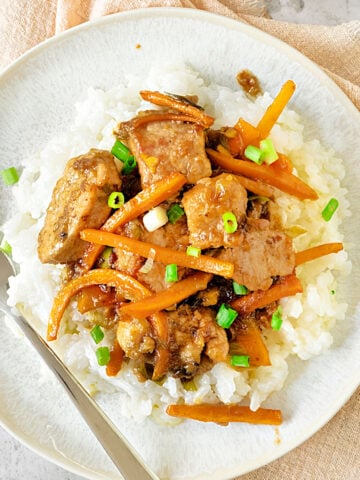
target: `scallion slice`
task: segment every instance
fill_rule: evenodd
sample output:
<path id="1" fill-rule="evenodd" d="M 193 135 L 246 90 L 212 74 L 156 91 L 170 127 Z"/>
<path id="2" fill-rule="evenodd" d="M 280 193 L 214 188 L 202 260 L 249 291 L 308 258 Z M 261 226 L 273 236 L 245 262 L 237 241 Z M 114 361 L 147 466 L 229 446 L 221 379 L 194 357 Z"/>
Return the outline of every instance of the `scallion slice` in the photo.
<path id="1" fill-rule="evenodd" d="M 262 157 L 263 153 L 261 149 L 252 145 L 248 145 L 245 150 L 244 153 L 245 157 L 250 160 L 260 165 L 261 163 L 262 165 L 263 161 Z"/>
<path id="2" fill-rule="evenodd" d="M 2 170 L 1 175 L 4 183 L 9 186 L 14 184 L 18 182 L 19 178 L 19 174 L 16 168 L 14 167 L 9 167 L 9 168 Z"/>
<path id="3" fill-rule="evenodd" d="M 177 265 L 175 264 L 168 264 L 167 266 L 166 264 L 165 277 L 165 281 L 168 282 L 174 282 L 178 280 L 178 274 Z"/>
<path id="4" fill-rule="evenodd" d="M 224 328 L 229 328 L 237 317 L 239 313 L 226 304 L 222 304 L 219 309 L 216 316 L 216 320 L 219 326 L 220 326 Z"/>
<path id="5" fill-rule="evenodd" d="M 269 138 L 262 140 L 260 143 L 260 148 L 262 152 L 262 159 L 265 163 L 270 164 L 276 161 L 279 157 L 276 151 L 272 141 L 270 138 Z"/>
<path id="6" fill-rule="evenodd" d="M 11 256 L 12 252 L 12 248 L 10 244 L 4 239 L 3 239 L 0 246 L 0 250 L 9 256 Z"/>
<path id="7" fill-rule="evenodd" d="M 283 321 L 282 318 L 282 309 L 280 305 L 272 315 L 271 322 L 271 327 L 272 329 L 277 331 L 280 330 Z"/>
<path id="8" fill-rule="evenodd" d="M 104 333 L 100 325 L 95 325 L 90 332 L 90 334 L 95 343 L 98 344 L 102 341 L 104 337 Z"/>
<path id="9" fill-rule="evenodd" d="M 230 362 L 232 366 L 239 367 L 249 367 L 250 365 L 249 356 L 247 355 L 232 355 L 231 358 Z"/>
<path id="10" fill-rule="evenodd" d="M 225 232 L 230 234 L 235 232 L 237 230 L 238 226 L 237 221 L 235 215 L 231 212 L 225 212 L 222 216 Z"/>
<path id="11" fill-rule="evenodd" d="M 121 207 L 124 203 L 125 201 L 124 194 L 121 192 L 113 192 L 109 195 L 108 200 L 108 206 L 113 209 L 117 209 Z"/>
<path id="12" fill-rule="evenodd" d="M 128 147 L 118 140 L 116 140 L 111 150 L 111 153 L 117 158 L 123 162 L 127 160 L 130 155 L 130 151 Z"/>
<path id="13" fill-rule="evenodd" d="M 192 246 L 188 246 L 186 252 L 187 255 L 195 257 L 199 257 L 201 253 L 201 249 L 197 247 Z"/>
<path id="14" fill-rule="evenodd" d="M 233 282 L 233 289 L 235 294 L 239 295 L 243 295 L 247 294 L 249 290 L 248 289 L 245 285 L 241 285 L 234 281 Z"/>
<path id="15" fill-rule="evenodd" d="M 106 346 L 105 346 L 97 348 L 96 353 L 97 360 L 99 365 L 102 366 L 104 366 L 108 364 L 110 360 L 110 351 L 108 347 Z"/>
<path id="16" fill-rule="evenodd" d="M 170 222 L 170 223 L 175 224 L 184 214 L 185 213 L 183 209 L 178 204 L 174 204 L 170 206 L 170 207 L 167 211 L 167 215 Z"/>
<path id="17" fill-rule="evenodd" d="M 333 198 L 331 198 L 323 210 L 321 215 L 325 221 L 329 221 L 332 217 L 337 209 L 339 205 L 339 203 L 337 199 Z"/>
<path id="18" fill-rule="evenodd" d="M 124 161 L 124 165 L 121 171 L 122 174 L 127 175 L 129 174 L 136 168 L 137 164 L 137 163 L 134 156 L 132 155 L 131 155 Z"/>

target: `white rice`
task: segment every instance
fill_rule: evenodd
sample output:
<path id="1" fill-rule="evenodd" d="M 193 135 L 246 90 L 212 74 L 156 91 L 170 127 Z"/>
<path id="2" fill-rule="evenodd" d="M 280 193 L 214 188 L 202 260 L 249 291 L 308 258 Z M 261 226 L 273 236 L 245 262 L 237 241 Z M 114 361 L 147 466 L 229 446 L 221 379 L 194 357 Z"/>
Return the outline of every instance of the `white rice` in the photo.
<path id="1" fill-rule="evenodd" d="M 103 367 L 97 365 L 95 351 L 97 347 L 82 324 L 83 317 L 75 310 L 68 309 L 63 322 L 59 338 L 53 345 L 64 361 L 92 393 L 100 392 L 117 396 L 122 414 L 140 421 L 147 415 L 165 421 L 164 409 L 168 404 L 183 400 L 187 403 L 214 402 L 247 402 L 255 411 L 273 392 L 283 388 L 288 374 L 287 358 L 292 354 L 306 360 L 327 350 L 332 344 L 331 330 L 335 323 L 345 319 L 346 305 L 339 300 L 337 292 L 339 279 L 349 274 L 351 266 L 345 250 L 308 263 L 297 268 L 297 274 L 304 287 L 304 292 L 281 301 L 283 309 L 283 323 L 281 331 L 265 331 L 272 365 L 239 372 L 224 364 L 217 364 L 208 372 L 195 378 L 196 391 L 186 391 L 179 379 L 169 378 L 161 385 L 148 381 L 140 384 L 131 370 L 131 363 L 123 368 L 117 377 L 107 377 Z M 240 116 L 252 123 L 257 123 L 272 99 L 267 93 L 252 102 L 240 89 L 235 92 L 223 86 L 205 83 L 199 74 L 184 65 L 173 65 L 166 70 L 157 68 L 151 70 L 147 79 L 128 78 L 127 83 L 107 91 L 90 89 L 85 100 L 77 104 L 74 121 L 68 131 L 56 137 L 39 153 L 23 160 L 24 169 L 19 184 L 13 188 L 19 214 L 2 227 L 6 238 L 12 246 L 14 260 L 21 265 L 20 274 L 10 282 L 10 304 L 21 306 L 40 331 L 45 334 L 49 314 L 54 296 L 60 285 L 62 266 L 42 265 L 37 257 L 37 235 L 41 228 L 54 185 L 61 174 L 68 159 L 86 152 L 91 148 L 110 149 L 114 143 L 113 130 L 119 121 L 131 119 L 139 110 L 150 107 L 137 94 L 142 89 L 168 91 L 183 95 L 195 94 L 208 113 L 216 118 L 215 127 L 234 124 Z M 346 193 L 340 183 L 344 173 L 343 163 L 332 151 L 323 147 L 317 140 L 304 141 L 302 121 L 296 112 L 286 109 L 270 134 L 276 149 L 288 155 L 293 162 L 297 173 L 319 193 L 318 201 L 302 201 L 284 194 L 278 198 L 284 229 L 300 232 L 294 239 L 295 251 L 326 242 L 344 241 L 340 229 L 342 219 L 350 214 Z M 339 207 L 331 221 L 325 222 L 320 215 L 331 196 L 339 199 Z M 66 333 L 64 327 L 69 322 L 78 322 L 78 335 Z M 112 338 L 107 334 L 101 345 L 111 345 Z M 169 423 L 176 421 L 166 418 Z"/>

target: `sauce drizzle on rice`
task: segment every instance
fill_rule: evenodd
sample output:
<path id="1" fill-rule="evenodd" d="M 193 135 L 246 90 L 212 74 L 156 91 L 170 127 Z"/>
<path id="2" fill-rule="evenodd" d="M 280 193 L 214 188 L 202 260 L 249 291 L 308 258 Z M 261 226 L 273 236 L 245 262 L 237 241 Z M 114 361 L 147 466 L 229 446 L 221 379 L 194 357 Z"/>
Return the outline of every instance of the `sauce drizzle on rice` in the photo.
<path id="1" fill-rule="evenodd" d="M 334 228 L 322 224 L 317 231 L 312 227 L 322 219 L 309 220 L 309 212 L 318 212 L 324 204 L 324 194 L 317 193 L 309 183 L 304 164 L 310 159 L 305 149 L 290 146 L 298 145 L 301 135 L 296 118 L 287 115 L 287 104 L 293 92 L 291 81 L 269 104 L 265 95 L 254 100 L 260 117 L 257 125 L 246 121 L 247 98 L 236 96 L 242 118 L 235 119 L 211 105 L 196 106 L 207 86 L 198 87 L 195 73 L 187 71 L 188 85 L 180 95 L 170 95 L 159 91 L 143 90 L 144 99 L 156 103 L 157 109 L 140 111 L 131 119 L 117 124 L 114 134 L 136 160 L 136 170 L 127 175 L 116 169 L 114 157 L 110 154 L 111 136 L 103 144 L 94 141 L 89 147 L 95 149 L 68 161 L 63 175 L 55 186 L 39 241 L 38 250 L 41 261 L 64 264 L 69 277 L 56 294 L 48 328 L 48 340 L 56 340 L 65 354 L 68 341 L 92 345 L 93 349 L 116 346 L 118 360 L 112 383 L 125 377 L 131 369 L 141 382 L 151 382 L 163 391 L 162 409 L 175 400 L 179 403 L 219 403 L 219 408 L 209 407 L 206 420 L 216 421 L 224 411 L 221 405 L 238 403 L 249 396 L 251 411 L 256 410 L 271 392 L 282 385 L 286 377 L 286 357 L 294 352 L 304 359 L 327 347 L 331 340 L 326 324 L 317 313 L 310 296 L 313 289 L 333 308 L 332 317 L 345 315 L 331 293 L 337 284 L 327 265 L 337 265 L 338 270 L 346 259 L 340 233 L 334 240 Z M 291 123 L 299 138 L 284 140 L 284 132 L 267 133 L 280 159 L 267 163 L 261 144 L 263 132 L 270 132 L 281 114 L 282 124 Z M 143 225 L 143 215 L 159 206 L 166 212 L 177 206 L 178 217 L 150 231 Z M 112 212 L 106 199 L 113 191 L 126 192 L 124 205 Z M 98 345 L 93 345 L 89 332 L 97 324 L 105 335 Z M 70 301 L 80 293 L 79 301 L 89 309 L 80 314 Z M 260 151 L 257 164 L 246 155 L 248 145 Z M 317 165 L 326 169 L 325 152 L 319 147 Z M 316 277 L 309 273 L 313 261 L 324 265 Z M 215 128 L 212 123 L 221 115 L 230 124 Z M 318 339 L 309 319 L 327 334 Z M 331 223 L 339 226 L 342 201 Z M 169 396 L 170 378 L 176 378 L 176 391 Z M 176 273 L 175 280 L 165 274 L 169 264 Z M 305 324 L 313 344 L 301 336 Z M 152 256 L 150 269 L 142 269 L 148 255 Z M 226 386 L 230 379 L 235 385 L 230 393 Z M 271 423 L 279 424 L 279 413 L 272 419 Z M 261 384 L 269 384 L 268 391 L 262 390 Z M 300 232 L 289 238 L 287 231 Z M 157 159 L 149 166 L 147 158 Z M 76 336 L 67 332 L 75 328 Z M 109 92 L 107 102 L 113 101 Z M 238 410 L 227 408 L 227 413 Z"/>

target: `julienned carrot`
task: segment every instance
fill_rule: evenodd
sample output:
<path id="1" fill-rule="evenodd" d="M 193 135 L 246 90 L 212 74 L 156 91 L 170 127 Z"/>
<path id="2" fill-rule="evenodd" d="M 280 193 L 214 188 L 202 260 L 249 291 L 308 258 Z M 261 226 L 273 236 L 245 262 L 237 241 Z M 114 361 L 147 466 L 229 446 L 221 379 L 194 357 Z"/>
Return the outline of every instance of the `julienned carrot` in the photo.
<path id="1" fill-rule="evenodd" d="M 214 274 L 230 278 L 232 277 L 234 270 L 234 265 L 229 262 L 220 260 L 210 256 L 202 255 L 196 257 L 188 255 L 184 252 L 179 251 L 149 243 L 140 241 L 135 239 L 99 230 L 89 229 L 85 229 L 80 233 L 80 237 L 86 241 L 114 247 L 121 248 L 146 258 L 150 257 L 165 264 L 173 264 Z"/>
<path id="2" fill-rule="evenodd" d="M 106 269 L 95 269 L 79 277 L 74 278 L 65 284 L 62 289 L 58 292 L 54 300 L 47 329 L 47 339 L 51 341 L 56 339 L 62 316 L 72 297 L 82 289 L 92 285 L 102 284 L 116 287 L 126 298 L 136 301 L 150 294 L 149 290 L 133 278 L 114 270 Z"/>
<path id="3" fill-rule="evenodd" d="M 248 122 L 241 118 L 240 118 L 236 124 L 235 123 L 234 128 L 238 131 L 241 136 L 243 142 L 243 146 L 244 150 L 248 145 L 258 146 L 260 139 L 260 133 L 257 127 L 254 126 Z"/>
<path id="4" fill-rule="evenodd" d="M 280 425 L 282 422 L 282 415 L 280 410 L 276 410 L 260 408 L 254 412 L 248 407 L 235 404 L 198 404 L 192 405 L 178 404 L 168 406 L 166 411 L 168 415 L 177 417 L 184 418 L 206 422 L 212 422 L 224 424 L 231 422 L 244 422 L 253 424 Z"/>
<path id="5" fill-rule="evenodd" d="M 113 290 L 104 291 L 99 285 L 92 285 L 82 289 L 79 293 L 77 301 L 77 308 L 79 312 L 83 314 L 89 311 L 100 307 L 112 305 L 119 300 Z"/>
<path id="6" fill-rule="evenodd" d="M 318 197 L 317 193 L 310 187 L 300 179 L 294 175 L 285 171 L 280 170 L 276 172 L 269 166 L 265 165 L 259 165 L 251 161 L 235 159 L 227 155 L 221 153 L 215 150 L 207 148 L 206 151 L 211 160 L 218 165 L 225 169 L 251 178 L 260 180 L 289 194 L 297 197 L 301 199 L 309 199 L 316 200 Z"/>
<path id="7" fill-rule="evenodd" d="M 166 112 L 157 112 L 155 113 L 140 115 L 136 117 L 130 121 L 133 127 L 133 128 L 137 128 L 148 123 L 154 122 L 167 121 L 179 121 L 184 122 L 197 123 L 197 119 L 193 116 L 186 114 Z"/>
<path id="8" fill-rule="evenodd" d="M 213 275 L 205 273 L 198 272 L 176 283 L 170 287 L 143 300 L 127 304 L 120 307 L 120 311 L 129 315 L 140 317 L 146 317 L 154 313 L 169 307 L 183 300 L 201 290 L 206 289 L 208 283 L 211 279 Z"/>
<path id="9" fill-rule="evenodd" d="M 186 177 L 180 173 L 174 173 L 144 189 L 127 202 L 110 217 L 100 229 L 111 232 L 128 222 L 136 218 L 143 213 L 158 205 L 179 191 L 186 182 Z M 79 271 L 82 273 L 89 271 L 104 248 L 104 246 L 92 244 L 86 250 L 84 255 L 79 264 Z"/>
<path id="10" fill-rule="evenodd" d="M 281 282 L 272 286 L 267 290 L 257 290 L 241 297 L 231 302 L 230 306 L 241 314 L 246 315 L 257 309 L 262 308 L 273 302 L 285 297 L 294 295 L 303 291 L 300 280 L 294 275 L 289 275 L 284 277 Z"/>
<path id="11" fill-rule="evenodd" d="M 155 361 L 152 379 L 156 381 L 160 379 L 168 370 L 170 355 L 169 349 L 168 347 L 169 335 L 167 318 L 164 312 L 159 311 L 155 313 L 149 317 L 149 321 L 151 324 L 155 333 L 155 337 L 157 338 L 157 345 L 155 357 Z"/>
<path id="12" fill-rule="evenodd" d="M 257 125 L 257 129 L 259 130 L 261 139 L 265 139 L 269 134 L 274 125 L 295 91 L 296 87 L 295 83 L 291 80 L 287 80 L 282 87 L 280 91 L 265 112 L 263 116 Z"/>
<path id="13" fill-rule="evenodd" d="M 144 90 L 139 92 L 143 99 L 152 103 L 156 105 L 161 106 L 167 107 L 181 112 L 191 116 L 194 118 L 205 127 L 209 127 L 214 123 L 214 118 L 208 115 L 202 110 L 194 105 L 192 105 L 181 100 L 157 91 L 150 91 Z"/>
<path id="14" fill-rule="evenodd" d="M 343 244 L 340 242 L 336 242 L 332 243 L 328 243 L 309 248 L 305 250 L 295 253 L 295 265 L 297 266 L 304 263 L 315 259 L 332 253 L 336 253 L 343 250 Z"/>
<path id="15" fill-rule="evenodd" d="M 262 196 L 270 198 L 273 198 L 274 194 L 274 188 L 258 180 L 253 180 L 243 176 L 236 175 L 236 178 L 239 183 L 247 190 L 255 194 L 256 195 Z"/>
<path id="16" fill-rule="evenodd" d="M 122 365 L 124 354 L 124 352 L 120 346 L 117 340 L 116 339 L 110 351 L 110 360 L 108 364 L 106 366 L 106 372 L 107 376 L 116 376 L 120 370 Z"/>
<path id="17" fill-rule="evenodd" d="M 259 327 L 252 318 L 242 320 L 243 328 L 237 331 L 235 339 L 230 342 L 230 355 L 248 355 L 250 366 L 270 366 L 271 364 L 269 353 L 264 341 Z"/>

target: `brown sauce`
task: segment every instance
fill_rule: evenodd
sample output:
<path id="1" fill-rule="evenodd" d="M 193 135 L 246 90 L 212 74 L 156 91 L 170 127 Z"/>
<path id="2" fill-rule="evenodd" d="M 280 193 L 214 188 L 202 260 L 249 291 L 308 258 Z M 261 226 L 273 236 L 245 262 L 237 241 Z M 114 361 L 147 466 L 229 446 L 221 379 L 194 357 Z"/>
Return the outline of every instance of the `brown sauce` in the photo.
<path id="1" fill-rule="evenodd" d="M 254 98 L 260 94 L 262 93 L 262 91 L 259 80 L 257 78 L 253 73 L 248 70 L 242 70 L 237 74 L 236 78 L 239 84 L 247 94 Z"/>

